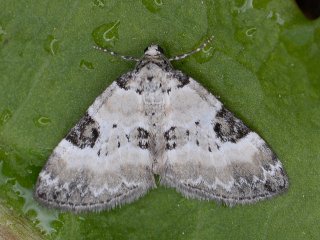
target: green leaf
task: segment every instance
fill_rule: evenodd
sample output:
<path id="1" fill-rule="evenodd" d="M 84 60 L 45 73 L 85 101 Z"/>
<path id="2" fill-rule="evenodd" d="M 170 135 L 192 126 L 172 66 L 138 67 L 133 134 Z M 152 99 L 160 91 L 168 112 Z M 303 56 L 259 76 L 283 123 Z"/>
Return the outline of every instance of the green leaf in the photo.
<path id="1" fill-rule="evenodd" d="M 168 1 L 164 0 L 118 1 L 113 0 L 71 1 L 26 1 L 22 4 L 15 1 L 0 0 L 1 9 L 0 20 L 0 158 L 1 165 L 0 180 L 0 200 L 12 207 L 15 214 L 27 219 L 36 232 L 42 229 L 44 238 L 51 239 L 319 239 L 320 199 L 320 146 L 320 20 L 312 21 L 306 20 L 293 1 L 263 0 L 238 0 L 234 1 L 210 0 L 199 1 L 185 0 Z M 51 210 L 38 206 L 32 197 L 32 190 L 38 174 L 54 147 L 80 118 L 96 97 L 116 78 L 135 66 L 132 64 L 94 50 L 91 45 L 107 46 L 120 53 L 139 57 L 150 43 L 159 43 L 169 56 L 184 53 L 198 46 L 211 35 L 215 36 L 214 41 L 203 52 L 182 61 L 174 63 L 174 67 L 193 77 L 223 101 L 225 105 L 268 142 L 284 164 L 290 180 L 290 190 L 280 197 L 252 205 L 229 208 L 219 204 L 186 199 L 172 189 L 159 187 L 134 203 L 110 211 L 78 215 Z"/>

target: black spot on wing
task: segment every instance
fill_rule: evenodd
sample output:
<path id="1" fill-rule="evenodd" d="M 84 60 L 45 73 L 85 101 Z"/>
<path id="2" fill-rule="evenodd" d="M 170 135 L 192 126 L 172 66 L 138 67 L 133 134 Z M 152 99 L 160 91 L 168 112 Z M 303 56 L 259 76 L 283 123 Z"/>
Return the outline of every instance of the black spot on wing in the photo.
<path id="1" fill-rule="evenodd" d="M 268 192 L 273 193 L 277 191 L 277 186 L 274 184 L 269 180 L 267 180 L 264 185 L 265 188 Z"/>
<path id="2" fill-rule="evenodd" d="M 140 96 L 142 94 L 143 90 L 144 89 L 136 89 L 136 94 L 137 92 Z"/>
<path id="3" fill-rule="evenodd" d="M 177 127 L 172 126 L 171 128 L 164 133 L 165 140 L 167 141 L 171 140 L 176 139 L 175 132 L 175 128 Z"/>
<path id="4" fill-rule="evenodd" d="M 271 171 L 272 169 L 270 164 L 268 163 L 267 163 L 263 165 L 263 168 L 267 171 Z"/>
<path id="5" fill-rule="evenodd" d="M 148 139 L 149 135 L 149 132 L 143 128 L 139 127 L 137 128 L 138 134 L 138 138 L 147 139 Z"/>
<path id="6" fill-rule="evenodd" d="M 223 107 L 222 107 L 220 111 L 216 114 L 216 117 L 213 128 L 218 138 L 223 142 L 231 142 L 235 143 L 240 139 L 246 136 L 250 131 L 250 130 L 247 126 L 246 127 L 242 121 L 234 117 L 234 115 L 229 111 Z"/>
<path id="7" fill-rule="evenodd" d="M 128 142 L 130 142 L 130 137 L 127 133 L 125 136 L 126 136 Z"/>
<path id="8" fill-rule="evenodd" d="M 142 149 L 148 149 L 149 147 L 149 139 L 150 135 L 148 131 L 141 127 L 138 127 L 137 129 L 137 133 L 136 137 L 138 141 L 138 146 Z"/>
<path id="9" fill-rule="evenodd" d="M 132 77 L 131 74 L 132 73 L 127 73 L 119 77 L 116 81 L 117 85 L 121 88 L 125 90 L 131 89 L 130 88 L 129 83 L 129 79 L 130 81 Z"/>
<path id="10" fill-rule="evenodd" d="M 168 150 L 172 150 L 176 148 L 176 143 L 174 142 L 171 144 L 167 142 L 166 145 L 166 149 Z"/>
<path id="11" fill-rule="evenodd" d="M 73 128 L 71 130 L 66 137 L 66 140 L 77 146 L 82 149 L 86 147 L 91 147 L 92 149 L 94 145 L 99 136 L 99 128 L 98 123 L 93 120 L 87 112 L 84 117 L 79 121 L 77 125 Z"/>
<path id="12" fill-rule="evenodd" d="M 166 149 L 169 150 L 175 149 L 177 145 L 176 144 L 176 138 L 175 131 L 176 127 L 175 126 L 171 126 L 173 127 L 169 127 L 171 128 L 167 130 L 164 134 L 164 138 L 166 142 Z"/>
<path id="13" fill-rule="evenodd" d="M 142 142 L 144 141 L 140 141 L 139 140 L 138 145 L 141 149 L 148 149 L 149 148 L 149 144 L 148 141 Z"/>
<path id="14" fill-rule="evenodd" d="M 188 76 L 184 74 L 180 71 L 175 71 L 172 76 L 172 77 L 177 79 L 179 83 L 177 86 L 179 88 L 181 88 L 190 83 L 189 76 Z"/>

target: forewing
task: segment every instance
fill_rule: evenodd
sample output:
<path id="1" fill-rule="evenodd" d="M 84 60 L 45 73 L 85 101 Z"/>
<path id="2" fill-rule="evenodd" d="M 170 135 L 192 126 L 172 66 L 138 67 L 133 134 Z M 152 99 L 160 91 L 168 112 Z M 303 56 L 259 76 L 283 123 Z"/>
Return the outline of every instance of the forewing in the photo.
<path id="1" fill-rule="evenodd" d="M 230 205 L 238 203 L 249 203 L 274 196 L 286 190 L 288 186 L 288 180 L 281 163 L 273 152 L 261 137 L 246 126 L 229 111 L 210 93 L 194 80 L 185 76 L 181 72 L 174 75 L 181 84 L 171 90 L 169 97 L 170 106 L 164 126 L 165 156 L 165 165 L 161 174 L 161 184 L 174 187 L 185 196 L 200 199 L 211 199 L 225 202 Z"/>
<path id="2" fill-rule="evenodd" d="M 145 193 L 149 189 L 155 186 L 152 170 L 152 164 L 149 152 L 145 147 L 148 143 L 148 125 L 144 112 L 141 96 L 135 92 L 135 88 L 130 88 L 131 74 L 129 73 L 124 75 L 111 85 L 98 97 L 82 119 L 78 123 L 59 144 L 54 150 L 47 163 L 40 173 L 35 190 L 35 196 L 40 202 L 50 206 L 66 210 L 79 211 L 108 209 L 121 204 L 133 201 Z"/>

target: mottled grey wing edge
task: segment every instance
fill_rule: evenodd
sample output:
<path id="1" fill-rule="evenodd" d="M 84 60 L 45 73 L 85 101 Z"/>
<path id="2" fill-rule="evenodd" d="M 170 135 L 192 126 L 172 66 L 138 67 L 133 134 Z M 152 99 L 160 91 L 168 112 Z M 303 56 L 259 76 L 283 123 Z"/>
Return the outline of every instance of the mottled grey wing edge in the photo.
<path id="1" fill-rule="evenodd" d="M 168 178 L 168 177 L 161 179 L 160 183 L 165 186 L 174 188 L 180 193 L 184 196 L 191 199 L 206 200 L 213 200 L 219 203 L 223 203 L 231 207 L 237 204 L 252 204 L 257 202 L 275 197 L 283 194 L 287 192 L 289 185 L 289 181 L 287 176 L 284 170 L 282 168 L 283 172 L 283 177 L 284 183 L 281 187 L 274 192 L 267 192 L 267 193 L 244 198 L 239 196 L 240 197 L 229 197 L 222 194 L 215 194 L 214 191 L 206 190 L 206 191 L 202 189 L 195 186 L 188 185 L 184 184 L 178 182 L 173 179 Z"/>
<path id="2" fill-rule="evenodd" d="M 281 163 L 274 152 L 270 148 L 266 142 L 262 147 L 262 150 L 269 159 L 264 161 L 270 161 L 263 166 L 260 167 L 268 171 L 272 165 L 275 171 L 274 175 L 268 175 L 264 183 L 262 180 L 263 186 L 257 186 L 261 188 L 260 193 L 245 197 L 240 196 L 226 196 L 222 194 L 215 193 L 220 191 L 220 189 L 217 190 L 211 189 L 209 185 L 204 187 L 205 182 L 201 187 L 184 184 L 178 181 L 178 177 L 174 173 L 170 166 L 166 165 L 166 167 L 161 178 L 160 183 L 162 185 L 175 188 L 179 192 L 188 198 L 192 198 L 202 200 L 214 200 L 221 203 L 222 202 L 229 206 L 232 206 L 238 204 L 248 204 L 257 202 L 261 200 L 268 199 L 286 192 L 289 187 L 289 179 Z M 192 78 L 188 78 L 185 85 L 194 89 L 204 101 L 214 104 L 216 100 L 219 102 L 213 95 Z M 254 133 L 239 119 L 232 113 L 225 108 L 221 102 L 222 107 L 221 109 L 229 114 L 229 117 L 239 120 L 237 123 L 242 130 L 241 131 L 245 130 L 245 134 L 237 134 L 227 141 L 236 141 L 241 138 L 246 136 L 249 132 Z M 178 72 L 182 77 L 187 78 L 182 72 Z M 266 191 L 262 191 L 264 187 Z"/>
<path id="3" fill-rule="evenodd" d="M 98 212 L 104 210 L 110 210 L 116 207 L 121 206 L 125 204 L 130 203 L 138 199 L 148 193 L 152 189 L 156 187 L 153 177 L 153 175 L 151 172 L 149 182 L 154 183 L 149 186 L 138 186 L 128 187 L 127 190 L 121 193 L 118 193 L 111 197 L 106 201 L 100 201 L 83 204 L 84 203 L 76 204 L 71 202 L 65 201 L 53 200 L 52 196 L 47 198 L 47 194 L 43 192 L 39 193 L 40 188 L 38 187 L 41 183 L 40 177 L 38 178 L 33 196 L 40 204 L 46 207 L 55 209 L 63 211 L 70 211 L 76 213 L 81 213 L 85 212 L 94 211 Z M 64 188 L 65 195 L 69 194 L 72 195 L 72 192 L 67 192 Z M 76 189 L 72 191 L 77 191 Z"/>
<path id="4" fill-rule="evenodd" d="M 68 182 L 59 179 L 59 166 L 53 166 L 57 162 L 51 160 L 57 157 L 56 149 L 55 149 L 41 171 L 37 180 L 33 193 L 34 199 L 44 206 L 64 211 L 71 211 L 76 213 L 94 211 L 109 210 L 127 203 L 131 203 L 144 195 L 150 190 L 156 187 L 153 175 L 151 169 L 145 169 L 144 178 L 139 183 L 135 184 L 127 185 L 123 182 L 121 184 L 121 191 L 113 193 L 107 192 L 108 198 L 104 201 L 99 201 L 97 197 L 96 199 L 98 201 L 82 203 L 69 200 L 69 198 L 74 198 L 81 199 L 80 194 L 86 190 L 87 194 L 92 195 L 89 188 L 90 182 L 85 181 L 91 173 L 86 175 L 87 174 L 82 172 L 76 173 L 81 181 L 80 183 L 72 179 L 71 188 L 64 186 Z M 74 134 L 74 131 L 80 129 L 85 124 L 90 123 L 92 129 L 95 127 L 91 115 L 96 113 L 99 108 L 104 104 L 117 88 L 126 89 L 126 85 L 129 77 L 131 77 L 132 72 L 128 72 L 121 76 L 109 86 L 108 86 L 106 90 L 96 98 L 94 102 L 89 108 L 86 113 L 69 132 L 64 139 L 70 142 L 75 146 L 81 149 L 95 145 L 96 137 L 94 136 L 86 138 L 83 142 L 80 140 L 78 135 Z M 60 182 L 56 185 L 47 183 L 54 180 Z M 56 199 L 65 197 L 65 201 Z M 57 170 L 54 173 L 48 168 Z M 75 186 L 77 182 L 79 184 Z"/>

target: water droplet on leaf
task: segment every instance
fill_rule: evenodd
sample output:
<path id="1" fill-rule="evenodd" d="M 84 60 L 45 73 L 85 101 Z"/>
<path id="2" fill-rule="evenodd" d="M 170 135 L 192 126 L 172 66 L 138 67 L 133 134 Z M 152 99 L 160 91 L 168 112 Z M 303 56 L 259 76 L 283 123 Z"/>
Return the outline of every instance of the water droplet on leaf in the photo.
<path id="1" fill-rule="evenodd" d="M 12 116 L 12 112 L 8 109 L 4 109 L 0 114 L 0 127 L 4 125 Z"/>
<path id="2" fill-rule="evenodd" d="M 52 35 L 48 35 L 47 38 L 44 43 L 44 49 L 49 53 L 52 55 L 54 55 L 58 52 L 59 46 L 58 40 Z"/>
<path id="3" fill-rule="evenodd" d="M 213 57 L 215 48 L 211 45 L 214 44 L 211 42 L 204 48 L 199 52 L 194 55 L 195 58 L 197 62 L 202 63 L 204 63 L 210 61 L 212 58 Z M 196 45 L 198 46 L 201 44 Z M 200 42 L 203 43 L 203 41 Z"/>
<path id="4" fill-rule="evenodd" d="M 108 23 L 101 25 L 93 30 L 92 35 L 93 38 L 96 44 L 101 47 L 105 48 L 109 48 L 113 47 L 117 39 L 118 41 L 119 37 L 118 30 L 120 23 L 119 19 L 118 21 L 114 22 Z"/>
<path id="5" fill-rule="evenodd" d="M 244 4 L 243 5 L 239 7 L 234 7 L 236 8 L 232 9 L 238 13 L 243 13 L 247 11 L 248 10 L 253 8 L 253 0 L 245 0 Z"/>
<path id="6" fill-rule="evenodd" d="M 164 5 L 163 4 L 162 0 L 154 0 L 154 3 L 158 6 Z"/>
<path id="7" fill-rule="evenodd" d="M 94 67 L 92 63 L 87 61 L 83 59 L 80 61 L 80 67 L 88 70 L 94 69 Z"/>
<path id="8" fill-rule="evenodd" d="M 253 27 L 246 30 L 246 36 L 251 37 L 253 37 L 255 34 L 257 30 L 255 27 Z"/>
<path id="9" fill-rule="evenodd" d="M 272 19 L 276 21 L 279 25 L 283 25 L 285 22 L 283 18 L 280 17 L 282 16 L 278 13 L 273 13 L 273 11 L 270 11 L 270 12 L 267 16 L 268 19 Z"/>
<path id="10" fill-rule="evenodd" d="M 154 13 L 158 12 L 161 8 L 162 4 L 163 6 L 163 1 L 161 0 L 142 0 L 142 4 L 151 12 Z"/>
<path id="11" fill-rule="evenodd" d="M 94 6 L 101 7 L 99 8 L 104 8 L 105 4 L 105 0 L 93 0 L 93 1 Z"/>
<path id="12" fill-rule="evenodd" d="M 37 204 L 33 198 L 32 190 L 22 187 L 17 181 L 13 186 L 13 191 L 17 192 L 24 200 L 24 204 L 22 208 L 23 213 L 25 214 L 29 212 L 33 212 L 37 215 L 35 215 L 35 219 L 32 220 L 36 222 L 37 222 L 37 227 L 38 227 L 43 231 L 48 234 L 49 234 L 56 231 L 50 224 L 54 221 L 58 221 L 58 212 L 47 209 L 40 207 L 38 203 Z"/>
<path id="13" fill-rule="evenodd" d="M 285 19 L 282 19 L 279 13 L 276 13 L 276 21 L 279 25 L 283 25 L 285 21 L 283 20 Z"/>
<path id="14" fill-rule="evenodd" d="M 47 117 L 43 116 L 38 117 L 34 118 L 34 124 L 38 127 L 43 127 L 47 126 L 51 124 L 51 119 Z"/>

